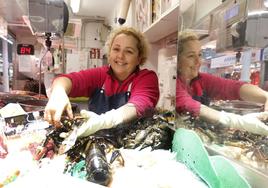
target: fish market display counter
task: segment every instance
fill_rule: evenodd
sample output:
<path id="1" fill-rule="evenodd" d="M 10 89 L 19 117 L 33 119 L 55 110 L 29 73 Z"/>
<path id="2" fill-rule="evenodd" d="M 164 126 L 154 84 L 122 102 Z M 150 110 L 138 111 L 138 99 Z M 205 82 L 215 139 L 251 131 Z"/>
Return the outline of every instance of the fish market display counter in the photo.
<path id="1" fill-rule="evenodd" d="M 177 127 L 183 127 L 195 131 L 199 136 L 205 145 L 207 150 L 210 155 L 220 155 L 228 158 L 239 172 L 240 174 L 244 176 L 252 187 L 257 188 L 267 187 L 268 183 L 268 137 L 255 134 L 244 131 L 227 128 L 219 125 L 214 125 L 210 124 L 198 119 L 192 120 L 188 120 L 192 117 L 178 117 L 177 122 Z M 223 110 L 229 112 L 243 115 L 243 114 L 259 112 L 262 111 L 263 106 L 262 105 L 238 101 L 218 101 L 211 106 L 218 110 Z"/>
<path id="2" fill-rule="evenodd" d="M 109 187 L 119 188 L 142 187 L 150 188 L 165 187 L 191 187 L 204 188 L 208 186 L 194 173 L 182 163 L 177 161 L 174 153 L 166 149 L 159 149 L 164 145 L 150 143 L 147 141 L 135 148 L 122 148 L 116 149 L 106 146 L 111 144 L 105 139 L 95 136 L 80 140 L 75 144 L 74 148 L 66 152 L 61 153 L 62 140 L 58 137 L 62 130 L 55 129 L 46 122 L 41 119 L 34 118 L 34 119 L 26 118 L 23 125 L 6 124 L 6 121 L 1 121 L 2 125 L 2 131 L 0 143 L 0 187 L 5 187 L 9 188 L 18 187 L 41 187 L 39 188 L 48 187 L 90 187 L 94 188 Z M 155 136 L 160 136 L 155 131 L 161 132 L 161 125 L 150 125 L 152 132 L 148 132 L 148 135 Z M 73 125 L 70 121 L 64 122 L 64 128 Z M 128 140 L 125 144 L 131 147 L 131 137 L 129 133 Z M 144 143 L 152 145 L 155 149 L 154 151 L 151 147 L 145 147 Z M 115 160 L 111 160 L 114 152 L 118 156 Z M 86 153 L 82 149 L 83 143 L 86 143 Z M 2 134 L 7 131 L 6 126 L 8 126 L 9 135 Z M 106 149 L 100 151 L 101 147 Z M 15 130 L 10 133 L 10 129 Z M 105 180 L 109 178 L 109 183 Z M 104 155 L 102 151 L 105 151 Z M 114 136 L 119 137 L 119 135 Z"/>
<path id="3" fill-rule="evenodd" d="M 213 137 L 217 140 L 211 141 L 207 134 L 211 137 L 213 133 L 209 131 L 207 132 L 203 130 L 197 129 L 192 129 L 192 126 L 190 129 L 195 131 L 203 141 L 204 145 L 210 156 L 223 156 L 227 158 L 237 170 L 239 174 L 243 176 L 248 182 L 252 188 L 262 188 L 267 187 L 268 183 L 268 169 L 267 150 L 263 151 L 262 150 L 258 151 L 260 148 L 256 145 L 254 149 L 252 147 L 248 147 L 240 145 L 239 144 L 243 144 L 242 142 L 238 144 L 241 141 L 232 141 L 232 143 L 227 142 L 225 143 L 218 143 L 218 137 Z M 267 153 L 261 153 L 265 151 Z M 265 143 L 268 144 L 268 142 Z M 232 134 L 234 133 L 229 133 Z"/>

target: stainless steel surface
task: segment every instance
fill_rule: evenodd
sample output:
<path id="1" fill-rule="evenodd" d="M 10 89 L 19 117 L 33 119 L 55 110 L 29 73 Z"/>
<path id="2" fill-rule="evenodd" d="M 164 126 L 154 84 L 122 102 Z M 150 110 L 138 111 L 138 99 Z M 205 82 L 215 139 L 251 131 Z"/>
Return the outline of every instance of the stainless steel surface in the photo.
<path id="1" fill-rule="evenodd" d="M 3 106 L 9 103 L 15 103 L 25 100 L 35 100 L 36 98 L 32 96 L 29 95 L 17 94 L 8 93 L 0 92 L 0 102 L 3 103 Z"/>

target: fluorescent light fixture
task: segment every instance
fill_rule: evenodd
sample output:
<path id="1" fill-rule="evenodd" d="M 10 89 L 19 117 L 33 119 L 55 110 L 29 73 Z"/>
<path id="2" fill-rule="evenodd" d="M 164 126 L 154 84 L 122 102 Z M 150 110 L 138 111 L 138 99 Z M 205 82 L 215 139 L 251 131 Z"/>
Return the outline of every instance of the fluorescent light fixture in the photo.
<path id="1" fill-rule="evenodd" d="M 248 13 L 248 16 L 252 16 L 259 15 L 259 16 L 263 14 L 268 14 L 268 11 L 262 10 L 260 11 L 253 11 Z"/>
<path id="2" fill-rule="evenodd" d="M 1 38 L 7 41 L 8 43 L 13 44 L 13 41 L 12 41 L 8 39 L 4 36 L 0 36 L 0 38 Z"/>
<path id="3" fill-rule="evenodd" d="M 78 13 L 80 8 L 80 0 L 70 0 L 70 5 L 72 9 L 73 13 Z"/>

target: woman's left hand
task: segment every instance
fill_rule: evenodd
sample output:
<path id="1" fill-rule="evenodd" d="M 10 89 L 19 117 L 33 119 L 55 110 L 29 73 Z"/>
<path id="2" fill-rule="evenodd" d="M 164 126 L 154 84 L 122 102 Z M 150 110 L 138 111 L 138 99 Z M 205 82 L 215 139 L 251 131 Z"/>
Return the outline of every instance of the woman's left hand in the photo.
<path id="1" fill-rule="evenodd" d="M 91 111 L 81 110 L 80 115 L 86 119 L 85 123 L 82 124 L 81 127 L 78 128 L 78 132 L 77 133 L 78 137 L 85 137 L 90 135 L 93 134 L 99 130 L 112 128 L 122 123 L 123 121 L 123 116 L 120 111 L 114 109 L 99 115 Z"/>

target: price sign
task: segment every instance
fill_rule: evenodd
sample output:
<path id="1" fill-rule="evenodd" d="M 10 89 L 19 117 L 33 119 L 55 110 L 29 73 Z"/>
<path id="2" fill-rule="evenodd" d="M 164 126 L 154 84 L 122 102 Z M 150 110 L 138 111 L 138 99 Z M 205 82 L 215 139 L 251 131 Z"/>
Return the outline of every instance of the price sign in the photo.
<path id="1" fill-rule="evenodd" d="M 34 55 L 34 46 L 30 44 L 18 44 L 17 47 L 17 54 L 20 55 Z"/>

